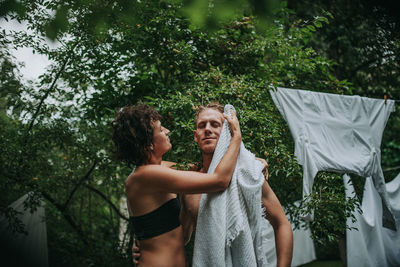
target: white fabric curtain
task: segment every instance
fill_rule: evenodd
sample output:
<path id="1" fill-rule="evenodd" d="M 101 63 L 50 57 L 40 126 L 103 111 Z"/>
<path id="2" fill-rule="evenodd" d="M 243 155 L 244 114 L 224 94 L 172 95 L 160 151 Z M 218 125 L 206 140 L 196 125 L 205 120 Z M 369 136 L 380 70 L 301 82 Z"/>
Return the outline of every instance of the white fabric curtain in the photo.
<path id="1" fill-rule="evenodd" d="M 311 232 L 310 228 L 305 229 L 297 229 L 293 230 L 293 254 L 291 266 L 297 266 L 305 264 L 313 261 L 317 259 L 315 249 L 314 243 L 311 237 Z"/>
<path id="2" fill-rule="evenodd" d="M 351 218 L 347 218 L 347 227 L 355 227 L 359 230 L 346 230 L 347 266 L 352 267 L 356 267 L 360 266 L 367 267 L 396 267 L 400 266 L 400 231 L 394 231 L 390 229 L 384 228 L 380 219 L 382 215 L 382 205 L 381 198 L 372 183 L 372 179 L 368 177 L 365 184 L 361 208 L 362 214 L 356 210 L 352 213 L 358 221 L 352 222 Z M 400 225 L 400 173 L 395 179 L 386 185 L 390 201 L 394 212 L 397 229 L 399 229 Z M 355 196 L 354 188 L 349 177 L 346 173 L 343 177 L 346 191 L 346 197 L 351 198 Z"/>

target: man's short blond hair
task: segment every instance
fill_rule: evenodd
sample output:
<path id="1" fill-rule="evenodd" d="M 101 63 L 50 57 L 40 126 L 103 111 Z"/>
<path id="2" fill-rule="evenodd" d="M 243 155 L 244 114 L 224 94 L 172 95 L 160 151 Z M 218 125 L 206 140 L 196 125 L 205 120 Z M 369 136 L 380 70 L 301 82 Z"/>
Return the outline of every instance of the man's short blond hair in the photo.
<path id="1" fill-rule="evenodd" d="M 212 102 L 207 105 L 206 106 L 202 105 L 196 107 L 195 110 L 195 126 L 197 126 L 197 121 L 200 113 L 207 109 L 213 109 L 222 113 L 224 113 L 224 107 L 218 102 Z"/>

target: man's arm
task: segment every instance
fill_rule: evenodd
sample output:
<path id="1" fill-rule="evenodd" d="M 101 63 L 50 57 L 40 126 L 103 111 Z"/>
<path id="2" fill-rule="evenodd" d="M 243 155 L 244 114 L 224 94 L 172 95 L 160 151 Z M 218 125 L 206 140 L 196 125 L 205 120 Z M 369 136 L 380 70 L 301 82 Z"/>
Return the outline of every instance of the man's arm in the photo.
<path id="1" fill-rule="evenodd" d="M 289 267 L 291 264 L 293 249 L 293 234 L 292 230 L 291 225 L 288 220 L 278 199 L 266 180 L 262 187 L 262 203 L 266 210 L 266 217 L 271 224 L 274 230 L 276 251 L 277 259 L 277 267 Z"/>
<path id="2" fill-rule="evenodd" d="M 182 227 L 184 240 L 184 244 L 186 245 L 188 244 L 195 229 L 197 221 L 197 215 L 201 197 L 201 194 L 182 194 L 181 197 L 181 206 L 180 219 Z"/>

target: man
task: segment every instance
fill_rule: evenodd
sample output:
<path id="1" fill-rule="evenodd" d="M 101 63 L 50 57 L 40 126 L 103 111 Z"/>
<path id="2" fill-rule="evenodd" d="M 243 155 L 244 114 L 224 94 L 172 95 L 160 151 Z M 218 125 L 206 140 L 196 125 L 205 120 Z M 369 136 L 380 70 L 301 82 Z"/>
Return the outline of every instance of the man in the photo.
<path id="1" fill-rule="evenodd" d="M 293 243 L 293 235 L 290 223 L 287 219 L 279 201 L 269 185 L 267 181 L 268 177 L 268 172 L 266 167 L 264 175 L 266 179 L 262 187 L 262 204 L 265 208 L 266 216 L 274 230 L 277 260 L 277 266 L 290 266 L 292 257 Z M 221 133 L 224 120 L 223 113 L 223 106 L 214 103 L 206 106 L 197 107 L 195 119 L 196 129 L 194 132 L 194 140 L 198 145 L 202 153 L 202 167 L 199 171 L 206 173 L 208 170 L 213 157 L 214 152 Z M 190 239 L 191 235 L 196 227 L 197 217 L 200 202 L 201 194 L 188 194 L 182 196 L 182 208 L 180 216 L 185 241 L 185 245 Z M 134 246 L 134 251 L 133 255 L 135 259 L 139 256 Z M 259 159 L 264 162 L 267 168 L 265 160 Z"/>

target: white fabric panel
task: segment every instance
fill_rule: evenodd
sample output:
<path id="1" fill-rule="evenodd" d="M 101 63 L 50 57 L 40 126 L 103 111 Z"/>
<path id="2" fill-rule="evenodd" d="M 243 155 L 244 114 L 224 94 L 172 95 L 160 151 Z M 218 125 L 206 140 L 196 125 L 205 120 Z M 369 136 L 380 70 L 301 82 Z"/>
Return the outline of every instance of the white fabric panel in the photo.
<path id="1" fill-rule="evenodd" d="M 311 231 L 308 224 L 307 222 L 307 228 L 305 229 L 302 228 L 294 230 L 294 226 L 292 223 L 293 237 L 293 253 L 292 262 L 291 266 L 297 266 L 311 262 L 316 260 L 316 253 L 314 243 L 311 237 Z M 300 206 L 300 201 L 293 203 L 297 206 Z"/>
<path id="2" fill-rule="evenodd" d="M 386 188 L 389 196 L 389 200 L 392 206 L 393 212 L 396 222 L 397 232 L 389 230 L 390 229 L 382 228 L 385 234 L 383 235 L 385 248 L 389 247 L 385 251 L 389 266 L 400 266 L 400 172 L 393 181 L 386 183 Z"/>
<path id="3" fill-rule="evenodd" d="M 273 228 L 271 224 L 270 224 L 268 220 L 264 219 L 263 226 L 263 230 L 262 235 L 265 239 L 264 241 L 263 239 L 264 245 L 264 249 L 267 249 L 263 252 L 266 254 L 268 266 L 276 266 L 277 260 L 276 252 L 275 239 Z"/>
<path id="4" fill-rule="evenodd" d="M 47 238 L 44 203 L 42 202 L 37 208 L 35 212 L 31 213 L 29 208 L 25 210 L 24 205 L 24 201 L 28 198 L 28 193 L 11 204 L 10 207 L 21 213 L 18 217 L 23 223 L 28 234 L 18 233 L 13 234 L 8 226 L 8 219 L 2 216 L 0 218 L 0 231 L 2 251 L 1 252 L 3 261 L 7 260 L 10 266 L 33 266 L 48 267 L 48 257 Z"/>
<path id="5" fill-rule="evenodd" d="M 293 230 L 293 255 L 291 266 L 297 266 L 305 264 L 313 261 L 317 259 L 316 256 L 315 248 L 313 240 L 311 238 L 311 232 L 310 228 L 305 229 L 297 229 Z M 293 229 L 293 225 L 292 228 Z"/>
<path id="6" fill-rule="evenodd" d="M 262 173 L 263 164 L 256 160 L 254 154 L 247 150 L 242 143 L 240 149 L 239 155 L 231 183 L 228 189 L 222 192 L 203 194 L 200 202 L 195 239 L 193 261 L 193 266 L 204 266 L 202 267 L 238 266 L 242 267 L 249 266 L 266 266 L 267 264 L 268 237 L 263 235 L 267 234 L 266 221 L 262 216 L 261 199 L 261 188 L 264 181 L 264 177 Z M 229 145 L 231 137 L 227 123 L 225 122 L 211 163 L 208 172 L 212 174 L 225 153 Z M 225 105 L 225 114 L 230 115 L 230 109 L 234 108 L 230 105 Z"/>
<path id="7" fill-rule="evenodd" d="M 386 189 L 388 193 L 389 196 L 389 200 L 392 206 L 394 214 L 396 218 L 396 219 L 400 220 L 400 172 L 396 177 L 395 179 L 394 179 L 390 182 L 386 184 Z"/>
<path id="8" fill-rule="evenodd" d="M 293 234 L 293 250 L 291 266 L 293 267 L 305 264 L 313 261 L 317 259 L 316 254 L 314 243 L 311 237 L 311 231 L 307 222 L 307 228 L 293 229 L 296 227 L 291 223 Z M 267 228 L 268 244 L 267 259 L 270 266 L 276 266 L 276 254 L 275 241 L 273 229 L 267 220 L 268 227 Z M 295 202 L 295 205 L 299 206 L 300 202 Z M 285 207 L 284 209 L 286 214 Z"/>
<path id="9" fill-rule="evenodd" d="M 390 114 L 394 109 L 394 100 L 387 100 L 386 105 L 384 100 L 355 96 L 349 96 L 323 93 L 293 89 L 279 88 L 275 91 L 270 91 L 273 101 L 288 124 L 295 143 L 295 155 L 298 161 L 303 167 L 303 198 L 311 193 L 314 178 L 318 171 L 335 171 L 343 173 L 354 173 L 364 177 L 372 177 L 375 187 L 385 203 L 384 207 L 391 212 L 384 212 L 384 224 L 389 227 L 394 227 L 394 220 L 388 200 L 383 173 L 380 165 L 381 157 L 380 147 L 382 134 Z"/>
<path id="10" fill-rule="evenodd" d="M 383 227 L 381 219 L 382 213 L 382 205 L 381 198 L 372 183 L 372 179 L 368 177 L 365 184 L 361 208 L 363 213 L 361 215 L 356 209 L 353 213 L 357 220 L 354 224 L 349 217 L 346 222 L 348 227 L 355 227 L 359 230 L 346 230 L 347 266 L 352 267 L 364 266 L 367 267 L 373 267 L 377 266 L 381 267 L 391 267 L 400 266 L 400 231 L 394 231 Z M 396 179 L 390 183 L 386 185 L 394 194 L 389 196 L 392 203 L 400 203 L 400 174 Z M 355 196 L 354 188 L 348 175 L 346 174 L 343 176 L 347 199 Z M 399 214 L 400 210 L 393 204 L 393 209 L 395 214 Z M 397 230 L 400 226 L 400 218 L 396 217 Z"/>

